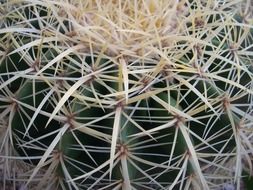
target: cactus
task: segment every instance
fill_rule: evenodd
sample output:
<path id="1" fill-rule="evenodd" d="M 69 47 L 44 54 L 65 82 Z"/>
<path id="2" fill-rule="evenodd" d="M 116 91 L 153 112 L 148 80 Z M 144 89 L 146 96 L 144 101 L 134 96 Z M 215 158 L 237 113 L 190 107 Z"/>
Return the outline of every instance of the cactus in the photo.
<path id="1" fill-rule="evenodd" d="M 1 2 L 0 14 L 0 146 L 2 189 L 97 189 L 149 190 L 153 189 L 170 190 L 196 189 L 214 190 L 234 188 L 238 190 L 243 187 L 243 180 L 251 184 L 253 145 L 252 135 L 253 119 L 253 45 L 253 25 L 252 5 L 250 0 L 244 1 L 161 0 L 133 1 L 98 0 L 94 1 L 64 0 L 60 1 L 36 0 L 10 0 Z"/>

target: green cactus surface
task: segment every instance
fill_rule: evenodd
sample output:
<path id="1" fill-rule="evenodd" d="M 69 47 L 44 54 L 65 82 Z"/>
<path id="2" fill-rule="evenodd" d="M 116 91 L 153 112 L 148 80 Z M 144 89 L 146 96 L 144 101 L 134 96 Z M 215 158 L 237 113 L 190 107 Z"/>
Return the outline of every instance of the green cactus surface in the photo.
<path id="1" fill-rule="evenodd" d="M 250 190 L 253 183 L 252 175 L 253 169 L 253 7 L 251 0 L 53 0 L 1 0 L 0 5 L 0 189 L 35 190 L 39 189 L 52 190 L 213 190 Z"/>

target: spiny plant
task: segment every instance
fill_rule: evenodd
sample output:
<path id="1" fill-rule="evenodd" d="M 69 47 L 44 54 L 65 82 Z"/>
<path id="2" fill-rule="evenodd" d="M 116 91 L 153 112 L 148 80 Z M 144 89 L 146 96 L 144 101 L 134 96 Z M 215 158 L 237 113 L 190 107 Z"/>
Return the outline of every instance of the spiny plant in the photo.
<path id="1" fill-rule="evenodd" d="M 1 161 L 0 176 L 2 189 L 53 189 L 150 190 L 154 189 L 169 190 L 210 190 L 247 188 L 247 184 L 251 184 L 253 145 L 253 63 L 253 18 L 251 1 L 235 0 L 123 0 L 54 0 L 7 0 L 1 2 L 0 11 L 0 155 Z"/>

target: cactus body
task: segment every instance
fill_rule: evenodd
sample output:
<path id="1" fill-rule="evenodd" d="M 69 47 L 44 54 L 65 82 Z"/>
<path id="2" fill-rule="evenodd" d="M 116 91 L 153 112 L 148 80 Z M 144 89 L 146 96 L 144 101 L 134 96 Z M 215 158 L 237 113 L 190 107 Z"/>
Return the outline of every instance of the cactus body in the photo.
<path id="1" fill-rule="evenodd" d="M 67 1 L 55 1 L 39 0 L 35 1 L 11 0 L 2 2 L 0 10 L 0 146 L 1 158 L 5 164 L 3 168 L 3 188 L 12 187 L 35 189 L 121 189 L 125 190 L 178 189 L 194 189 L 216 190 L 228 187 L 232 187 L 239 190 L 243 182 L 252 183 L 244 177 L 251 176 L 253 147 L 252 135 L 253 117 L 253 55 L 252 51 L 253 33 L 252 4 L 248 1 L 203 1 L 199 0 L 167 1 L 116 1 L 112 0 L 84 1 L 75 0 Z M 16 176 L 12 176 L 11 168 L 15 170 Z"/>

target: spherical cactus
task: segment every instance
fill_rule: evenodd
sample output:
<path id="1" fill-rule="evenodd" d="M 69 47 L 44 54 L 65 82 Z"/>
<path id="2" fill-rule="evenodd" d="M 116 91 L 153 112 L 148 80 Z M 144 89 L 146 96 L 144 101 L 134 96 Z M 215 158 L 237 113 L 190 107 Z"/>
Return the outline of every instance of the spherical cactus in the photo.
<path id="1" fill-rule="evenodd" d="M 138 1 L 92 0 L 83 1 L 77 0 L 10 0 L 1 2 L 0 14 L 0 148 L 2 188 L 35 189 L 80 189 L 165 190 L 195 190 L 199 189 L 214 190 L 233 188 L 238 190 L 251 184 L 253 144 L 252 136 L 253 124 L 253 18 L 251 1 L 157 0 Z"/>

